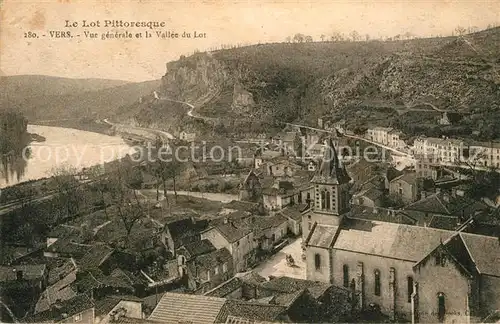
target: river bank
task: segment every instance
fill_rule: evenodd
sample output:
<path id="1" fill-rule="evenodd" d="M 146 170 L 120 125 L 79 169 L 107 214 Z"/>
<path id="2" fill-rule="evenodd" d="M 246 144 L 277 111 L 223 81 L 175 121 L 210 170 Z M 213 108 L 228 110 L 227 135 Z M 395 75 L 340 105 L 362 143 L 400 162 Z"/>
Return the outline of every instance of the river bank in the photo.
<path id="1" fill-rule="evenodd" d="M 73 129 L 78 130 L 97 133 L 100 134 L 112 136 L 114 135 L 111 125 L 98 121 L 92 119 L 84 118 L 79 119 L 65 120 L 56 120 L 48 122 L 37 123 L 35 120 L 31 123 L 35 125 L 54 127 Z"/>
<path id="2" fill-rule="evenodd" d="M 36 141 L 32 141 L 29 146 L 30 150 L 29 157 L 23 158 L 24 164 L 22 168 L 12 168 L 15 173 L 10 172 L 5 172 L 0 177 L 0 188 L 14 185 L 21 182 L 49 177 L 54 170 L 58 168 L 65 167 L 75 168 L 77 170 L 118 159 L 134 152 L 132 148 L 124 142 L 122 138 L 101 133 L 81 130 L 71 128 L 36 125 L 28 125 L 28 132 L 32 134 L 37 134 L 38 139 L 45 138 L 44 142 Z"/>

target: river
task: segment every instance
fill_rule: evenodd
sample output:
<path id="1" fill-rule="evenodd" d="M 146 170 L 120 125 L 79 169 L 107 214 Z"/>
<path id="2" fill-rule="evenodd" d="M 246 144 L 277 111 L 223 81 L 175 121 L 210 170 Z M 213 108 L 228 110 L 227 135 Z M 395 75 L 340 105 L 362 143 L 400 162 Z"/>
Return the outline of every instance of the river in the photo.
<path id="1" fill-rule="evenodd" d="M 31 150 L 30 156 L 26 160 L 23 170 L 18 170 L 17 174 L 9 172 L 0 175 L 0 188 L 16 184 L 23 181 L 40 179 L 51 175 L 52 171 L 56 168 L 69 166 L 80 170 L 83 168 L 117 159 L 129 154 L 133 153 L 133 149 L 129 146 L 119 137 L 108 136 L 102 134 L 66 128 L 34 125 L 28 125 L 28 132 L 37 134 L 46 138 L 46 142 L 33 142 L 30 144 Z"/>

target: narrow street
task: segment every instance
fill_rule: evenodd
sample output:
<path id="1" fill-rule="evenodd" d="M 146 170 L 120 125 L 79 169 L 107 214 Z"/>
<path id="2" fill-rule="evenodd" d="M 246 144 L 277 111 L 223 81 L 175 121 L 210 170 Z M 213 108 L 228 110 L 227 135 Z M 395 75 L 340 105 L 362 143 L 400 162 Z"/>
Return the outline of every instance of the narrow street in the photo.
<path id="1" fill-rule="evenodd" d="M 301 246 L 302 238 L 298 238 L 290 244 L 285 247 L 269 259 L 252 270 L 266 278 L 270 276 L 286 276 L 301 279 L 306 279 L 306 265 L 301 256 L 302 252 Z M 295 262 L 295 266 L 292 267 L 287 265 L 286 258 L 286 254 L 290 254 L 293 258 Z"/>

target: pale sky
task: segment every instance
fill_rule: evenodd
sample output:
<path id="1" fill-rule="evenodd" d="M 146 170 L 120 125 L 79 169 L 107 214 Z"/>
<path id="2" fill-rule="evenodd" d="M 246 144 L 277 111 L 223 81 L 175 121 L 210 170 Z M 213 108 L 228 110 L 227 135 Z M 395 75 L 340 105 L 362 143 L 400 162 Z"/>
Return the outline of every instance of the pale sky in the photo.
<path id="1" fill-rule="evenodd" d="M 41 1 L 3 0 L 0 19 L 1 44 L 0 67 L 2 75 L 37 74 L 77 78 L 104 78 L 137 81 L 157 79 L 166 73 L 166 62 L 178 59 L 179 55 L 192 53 L 195 49 L 204 50 L 222 44 L 238 44 L 283 41 L 287 36 L 300 32 L 318 39 L 321 34 L 330 35 L 334 32 L 349 34 L 353 29 L 362 35 L 369 34 L 373 38 L 392 36 L 408 32 L 421 36 L 450 34 L 456 26 L 485 28 L 489 24 L 500 25 L 500 0 L 480 1 L 412 0 L 378 1 L 374 0 L 354 1 L 321 1 L 272 1 L 268 0 L 246 1 L 165 1 L 139 0 L 133 1 L 117 0 L 111 1 L 45 0 Z M 153 33 L 152 38 L 125 40 L 101 40 L 100 34 L 113 28 L 65 28 L 65 19 L 81 23 L 84 19 L 88 21 L 120 20 L 127 21 L 164 21 L 168 26 L 157 31 L 193 32 L 206 33 L 207 37 L 203 39 L 160 39 Z M 50 31 L 68 31 L 81 36 L 68 39 L 50 38 Z M 84 35 L 85 30 L 98 32 L 99 39 L 87 39 Z M 144 32 L 146 27 L 114 29 L 119 31 Z M 35 39 L 25 38 L 23 34 L 29 31 L 37 33 L 40 38 Z"/>

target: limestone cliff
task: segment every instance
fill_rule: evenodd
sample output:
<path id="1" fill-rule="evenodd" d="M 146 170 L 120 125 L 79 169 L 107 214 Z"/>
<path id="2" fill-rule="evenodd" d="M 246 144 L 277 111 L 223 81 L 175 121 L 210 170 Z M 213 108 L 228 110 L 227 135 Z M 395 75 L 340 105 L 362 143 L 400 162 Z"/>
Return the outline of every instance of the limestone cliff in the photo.
<path id="1" fill-rule="evenodd" d="M 236 111 L 246 113 L 250 112 L 255 105 L 254 99 L 253 98 L 253 94 L 246 90 L 241 83 L 237 82 L 234 85 L 233 94 L 232 109 Z"/>
<path id="2" fill-rule="evenodd" d="M 214 97 L 226 86 L 232 83 L 230 73 L 224 65 L 209 54 L 205 53 L 200 53 L 187 57 L 182 57 L 177 61 L 167 63 L 167 72 L 162 79 L 161 92 L 170 98 L 200 105 L 210 100 Z"/>

